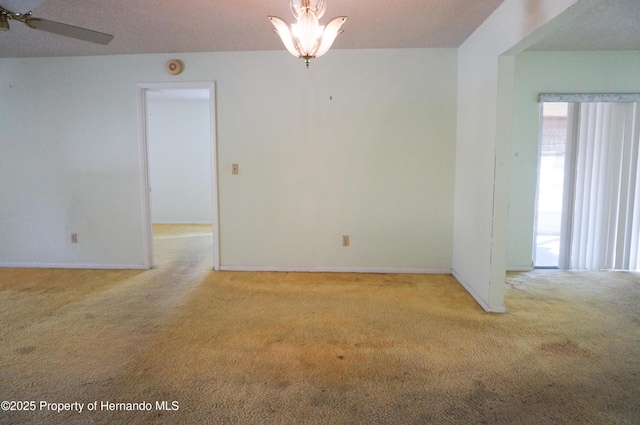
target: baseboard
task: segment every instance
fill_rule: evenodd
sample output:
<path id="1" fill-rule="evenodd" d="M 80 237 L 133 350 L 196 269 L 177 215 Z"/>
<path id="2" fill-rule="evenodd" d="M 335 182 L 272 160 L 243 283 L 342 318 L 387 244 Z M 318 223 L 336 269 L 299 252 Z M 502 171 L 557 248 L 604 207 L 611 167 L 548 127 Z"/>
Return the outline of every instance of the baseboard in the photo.
<path id="1" fill-rule="evenodd" d="M 166 225 L 212 225 L 214 224 L 210 221 L 171 221 L 167 222 L 161 221 L 155 221 L 151 224 Z"/>
<path id="2" fill-rule="evenodd" d="M 143 265 L 135 264 L 89 264 L 67 263 L 0 263 L 0 268 L 41 268 L 64 269 L 104 269 L 108 270 L 112 269 L 117 270 L 147 270 L 148 268 Z"/>
<path id="3" fill-rule="evenodd" d="M 236 271 L 259 272 L 263 271 L 284 272 L 324 272 L 347 273 L 373 273 L 396 274 L 451 274 L 451 269 L 437 269 L 415 268 L 390 268 L 344 267 L 296 267 L 280 266 L 276 267 L 268 266 L 220 266 L 220 271 Z"/>
<path id="4" fill-rule="evenodd" d="M 456 271 L 452 269 L 452 275 L 469 293 L 484 310 L 488 312 L 495 313 L 506 313 L 506 309 L 505 306 L 492 306 L 485 302 L 475 291 L 468 282 L 465 281 Z"/>
<path id="5" fill-rule="evenodd" d="M 507 271 L 510 272 L 524 272 L 533 271 L 534 269 L 534 267 L 530 265 L 528 266 L 507 266 Z"/>

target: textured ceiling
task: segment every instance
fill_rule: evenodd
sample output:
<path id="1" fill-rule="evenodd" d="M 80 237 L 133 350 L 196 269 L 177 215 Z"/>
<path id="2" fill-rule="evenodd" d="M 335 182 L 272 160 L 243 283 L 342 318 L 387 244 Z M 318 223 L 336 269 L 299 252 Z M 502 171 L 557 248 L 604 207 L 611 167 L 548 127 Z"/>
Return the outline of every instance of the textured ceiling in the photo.
<path id="1" fill-rule="evenodd" d="M 18 22 L 10 21 L 11 30 L 0 32 L 0 57 L 28 57 L 231 51 L 285 50 L 266 16 L 275 14 L 288 22 L 294 21 L 286 0 L 12 0 L 0 0 L 0 5 L 21 13 L 33 7 L 33 16 L 87 28 L 115 35 L 113 40 L 107 47 L 31 29 Z M 327 12 L 320 22 L 325 23 L 334 16 L 347 15 L 348 19 L 343 27 L 345 32 L 334 43 L 334 49 L 457 47 L 505 0 L 328 0 Z M 640 0 L 606 0 L 572 23 L 534 46 L 529 50 L 640 49 Z"/>
<path id="2" fill-rule="evenodd" d="M 574 21 L 537 43 L 528 50 L 553 50 L 557 51 L 568 50 L 640 50 L 640 0 L 606 0 L 590 9 L 584 14 L 577 17 Z"/>
<path id="3" fill-rule="evenodd" d="M 272 15 L 279 16 L 288 22 L 294 21 L 287 0 L 31 0 L 0 0 L 0 5 L 38 4 L 33 10 L 33 16 L 109 33 L 115 36 L 110 45 L 102 46 L 33 30 L 17 22 L 11 22 L 11 31 L 0 33 L 0 57 L 74 56 L 85 55 L 270 50 L 285 50 L 267 16 Z M 345 15 L 349 18 L 343 26 L 344 32 L 334 43 L 335 49 L 458 47 L 504 0 L 328 0 L 328 8 L 320 23 L 325 23 L 332 17 Z"/>

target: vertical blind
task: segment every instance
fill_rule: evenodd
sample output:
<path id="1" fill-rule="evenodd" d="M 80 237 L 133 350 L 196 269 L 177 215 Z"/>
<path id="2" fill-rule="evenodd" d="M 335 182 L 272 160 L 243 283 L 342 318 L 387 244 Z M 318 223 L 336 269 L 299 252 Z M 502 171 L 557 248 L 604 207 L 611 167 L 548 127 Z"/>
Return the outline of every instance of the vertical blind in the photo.
<path id="1" fill-rule="evenodd" d="M 576 105 L 577 109 L 574 137 L 575 172 L 574 187 L 569 196 L 573 195 L 573 208 L 568 241 L 569 250 L 568 261 L 569 268 L 594 270 L 607 269 L 640 270 L 640 175 L 638 171 L 640 164 L 640 102 L 581 102 Z"/>

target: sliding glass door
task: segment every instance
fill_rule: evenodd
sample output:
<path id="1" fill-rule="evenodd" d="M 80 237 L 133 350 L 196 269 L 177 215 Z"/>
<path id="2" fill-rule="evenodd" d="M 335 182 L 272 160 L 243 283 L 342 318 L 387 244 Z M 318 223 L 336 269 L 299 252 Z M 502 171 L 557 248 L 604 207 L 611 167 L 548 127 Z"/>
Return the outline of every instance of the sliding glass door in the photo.
<path id="1" fill-rule="evenodd" d="M 559 268 L 560 245 L 562 226 L 565 170 L 565 163 L 567 147 L 568 110 L 570 105 L 565 102 L 547 102 L 542 104 L 541 111 L 541 136 L 539 148 L 539 160 L 538 187 L 536 207 L 534 266 L 538 268 Z"/>
<path id="2" fill-rule="evenodd" d="M 628 101 L 620 102 L 575 101 L 571 102 L 542 102 L 542 123 L 535 235 L 534 266 L 592 270 L 611 269 L 640 270 L 640 158 L 640 103 Z"/>

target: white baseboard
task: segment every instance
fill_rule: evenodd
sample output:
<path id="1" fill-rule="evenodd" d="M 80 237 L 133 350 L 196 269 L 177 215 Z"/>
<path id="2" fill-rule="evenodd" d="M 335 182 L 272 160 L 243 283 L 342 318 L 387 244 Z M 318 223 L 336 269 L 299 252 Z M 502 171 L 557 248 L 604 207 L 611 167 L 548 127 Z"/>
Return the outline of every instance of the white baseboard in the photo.
<path id="1" fill-rule="evenodd" d="M 143 265 L 135 264 L 89 264 L 67 263 L 0 263 L 0 268 L 41 268 L 64 269 L 104 269 L 111 270 L 109 269 L 120 270 L 147 270 L 148 268 Z"/>
<path id="2" fill-rule="evenodd" d="M 534 269 L 534 267 L 529 265 L 530 266 L 507 266 L 507 271 L 514 272 L 522 272 L 533 271 Z"/>
<path id="3" fill-rule="evenodd" d="M 483 309 L 488 312 L 495 313 L 506 313 L 506 309 L 505 306 L 492 306 L 485 302 L 475 291 L 468 282 L 465 281 L 456 271 L 452 269 L 452 274 L 455 279 L 462 285 Z"/>
<path id="4" fill-rule="evenodd" d="M 285 272 L 324 272 L 347 273 L 373 273 L 396 274 L 451 274 L 451 269 L 437 269 L 415 268 L 390 268 L 344 267 L 311 267 L 279 266 L 275 267 L 271 266 L 220 266 L 220 271 L 235 271 L 258 272 L 262 271 Z"/>
<path id="5" fill-rule="evenodd" d="M 212 225 L 214 224 L 210 221 L 170 221 L 166 222 L 162 221 L 155 221 L 151 223 L 153 224 L 166 225 Z"/>

